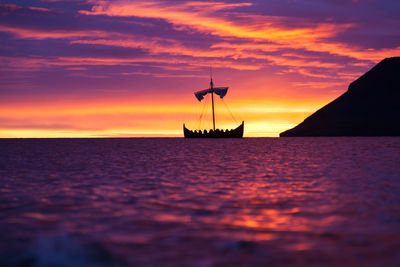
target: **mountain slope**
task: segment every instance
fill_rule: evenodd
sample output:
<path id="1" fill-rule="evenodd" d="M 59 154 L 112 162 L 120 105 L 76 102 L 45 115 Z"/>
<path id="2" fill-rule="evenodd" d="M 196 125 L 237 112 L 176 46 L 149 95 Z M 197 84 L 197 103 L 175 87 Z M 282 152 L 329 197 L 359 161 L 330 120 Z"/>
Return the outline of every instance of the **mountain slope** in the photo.
<path id="1" fill-rule="evenodd" d="M 366 73 L 349 85 L 348 91 L 304 120 L 304 121 L 295 127 L 279 134 L 281 137 L 292 136 L 400 136 L 400 57 L 392 57 L 383 60 Z"/>

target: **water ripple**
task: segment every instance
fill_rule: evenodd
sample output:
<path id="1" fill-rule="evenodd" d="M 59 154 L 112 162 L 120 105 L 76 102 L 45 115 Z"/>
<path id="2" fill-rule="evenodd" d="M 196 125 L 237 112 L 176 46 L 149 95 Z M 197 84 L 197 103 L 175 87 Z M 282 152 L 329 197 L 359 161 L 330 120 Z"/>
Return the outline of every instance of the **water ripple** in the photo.
<path id="1" fill-rule="evenodd" d="M 20 139 L 0 140 L 0 226 L 1 232 L 0 261 L 7 265 L 50 266 L 148 266 L 161 265 L 165 266 L 264 265 L 334 265 L 395 266 L 400 262 L 398 251 L 400 243 L 400 138 L 255 138 L 235 140 L 203 140 L 134 138 L 130 139 Z"/>

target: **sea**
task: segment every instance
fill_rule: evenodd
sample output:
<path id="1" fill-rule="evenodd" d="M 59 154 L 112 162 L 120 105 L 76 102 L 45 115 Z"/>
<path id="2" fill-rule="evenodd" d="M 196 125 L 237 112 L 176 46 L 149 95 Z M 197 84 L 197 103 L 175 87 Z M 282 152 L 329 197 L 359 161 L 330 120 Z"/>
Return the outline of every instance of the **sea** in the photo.
<path id="1" fill-rule="evenodd" d="M 301 138 L 186 139 L 182 138 L 40 139 L 0 139 L 0 266 L 252 266 L 400 266 L 400 137 L 348 137 L 328 138 Z"/>

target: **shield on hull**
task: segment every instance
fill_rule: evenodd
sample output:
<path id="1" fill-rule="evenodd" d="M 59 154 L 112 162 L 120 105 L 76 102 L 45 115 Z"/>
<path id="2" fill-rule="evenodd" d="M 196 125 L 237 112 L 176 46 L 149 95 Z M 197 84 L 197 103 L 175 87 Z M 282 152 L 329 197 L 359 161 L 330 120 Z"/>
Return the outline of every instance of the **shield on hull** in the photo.
<path id="1" fill-rule="evenodd" d="M 184 137 L 187 138 L 242 138 L 243 136 L 244 126 L 244 122 L 242 122 L 237 128 L 230 130 L 222 130 L 218 129 L 214 130 L 209 130 L 207 133 L 207 130 L 201 131 L 194 131 L 190 130 L 185 127 L 185 123 L 183 126 L 184 132 Z"/>

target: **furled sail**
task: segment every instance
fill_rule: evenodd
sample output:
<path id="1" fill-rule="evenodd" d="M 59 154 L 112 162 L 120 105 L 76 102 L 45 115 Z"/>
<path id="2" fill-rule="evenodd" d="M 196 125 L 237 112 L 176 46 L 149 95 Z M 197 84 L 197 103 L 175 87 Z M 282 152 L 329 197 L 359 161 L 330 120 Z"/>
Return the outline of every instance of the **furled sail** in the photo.
<path id="1" fill-rule="evenodd" d="M 210 89 L 208 89 L 200 91 L 194 93 L 196 98 L 199 100 L 197 101 L 200 101 L 204 99 L 204 97 L 207 93 L 211 93 L 212 91 L 211 87 Z"/>
<path id="2" fill-rule="evenodd" d="M 221 100 L 227 93 L 228 87 L 218 87 L 216 88 L 212 88 L 200 91 L 194 93 L 196 98 L 200 101 L 203 100 L 205 95 L 212 92 L 212 91 L 216 94 L 220 96 Z"/>
<path id="3" fill-rule="evenodd" d="M 215 91 L 213 92 L 220 96 L 221 100 L 227 93 L 228 87 L 219 87 L 212 89 Z"/>

